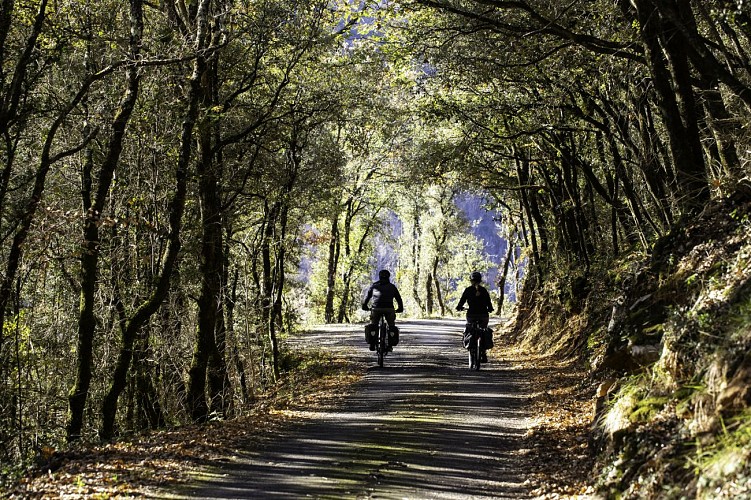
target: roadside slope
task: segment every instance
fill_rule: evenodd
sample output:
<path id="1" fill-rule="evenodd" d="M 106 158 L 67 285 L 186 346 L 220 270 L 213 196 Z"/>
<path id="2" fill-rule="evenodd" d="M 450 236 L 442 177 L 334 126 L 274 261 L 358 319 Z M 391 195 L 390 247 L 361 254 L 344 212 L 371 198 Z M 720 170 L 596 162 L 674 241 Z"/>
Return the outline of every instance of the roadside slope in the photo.
<path id="1" fill-rule="evenodd" d="M 569 395 L 556 401 L 560 405 L 578 405 L 588 409 L 588 424 L 568 429 L 569 441 L 586 432 L 590 452 L 597 461 L 595 468 L 580 471 L 602 496 L 617 498 L 728 498 L 751 495 L 751 337 L 751 189 L 716 202 L 699 215 L 676 225 L 672 232 L 657 241 L 649 255 L 629 254 L 581 276 L 561 276 L 549 279 L 541 290 L 530 290 L 523 296 L 512 337 L 528 349 L 566 361 L 582 374 L 580 383 L 569 386 Z M 547 428 L 564 427 L 559 413 L 548 421 Z"/>

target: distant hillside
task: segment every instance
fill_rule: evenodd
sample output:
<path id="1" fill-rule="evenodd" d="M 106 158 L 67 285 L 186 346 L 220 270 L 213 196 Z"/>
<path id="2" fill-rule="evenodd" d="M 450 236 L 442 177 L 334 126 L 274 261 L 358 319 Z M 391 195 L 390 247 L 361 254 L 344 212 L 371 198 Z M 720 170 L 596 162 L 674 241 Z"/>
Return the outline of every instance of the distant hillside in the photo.
<path id="1" fill-rule="evenodd" d="M 469 194 L 464 194 L 458 198 L 456 204 L 470 224 L 473 234 L 485 243 L 485 253 L 489 260 L 496 264 L 487 271 L 486 281 L 491 290 L 496 290 L 499 277 L 508 248 L 508 240 L 501 236 L 501 214 L 487 208 L 485 199 L 480 196 Z M 516 290 L 514 284 L 506 283 L 506 299 L 511 302 L 516 302 Z"/>

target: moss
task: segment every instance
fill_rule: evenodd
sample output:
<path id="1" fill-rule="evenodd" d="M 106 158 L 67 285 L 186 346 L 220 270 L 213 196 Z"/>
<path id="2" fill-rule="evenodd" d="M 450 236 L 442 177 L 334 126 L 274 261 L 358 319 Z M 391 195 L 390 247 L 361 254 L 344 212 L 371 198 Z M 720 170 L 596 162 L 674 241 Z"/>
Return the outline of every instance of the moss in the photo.
<path id="1" fill-rule="evenodd" d="M 637 407 L 639 402 L 646 394 L 645 380 L 643 376 L 636 376 L 623 383 L 617 394 L 610 403 L 610 407 L 603 422 L 604 431 L 613 436 L 631 426 L 630 416 Z"/>
<path id="2" fill-rule="evenodd" d="M 694 406 L 697 394 L 705 393 L 706 389 L 704 385 L 696 384 L 698 385 L 685 385 L 679 388 L 674 394 L 672 398 L 675 403 L 675 413 L 678 418 L 687 419 L 693 415 L 694 411 Z"/>
<path id="3" fill-rule="evenodd" d="M 644 422 L 650 421 L 660 410 L 662 410 L 669 401 L 669 398 L 662 396 L 650 396 L 652 397 L 647 397 L 638 401 L 635 408 L 629 416 L 629 420 L 633 423 Z"/>
<path id="4" fill-rule="evenodd" d="M 603 326 L 595 330 L 590 334 L 587 340 L 587 348 L 591 351 L 593 351 L 604 346 L 607 340 L 607 329 Z"/>
<path id="5" fill-rule="evenodd" d="M 751 408 L 747 410 L 727 422 L 727 425 L 722 425 L 722 431 L 711 444 L 703 446 L 698 442 L 696 457 L 693 461 L 700 489 L 710 494 L 720 487 L 726 487 L 730 484 L 749 484 L 749 472 L 748 460 L 751 455 Z"/>
<path id="6" fill-rule="evenodd" d="M 741 339 L 751 337 L 751 293 L 732 306 L 732 310 L 728 316 L 728 323 L 732 332 L 731 336 L 735 339 Z"/>
<path id="7" fill-rule="evenodd" d="M 628 340 L 634 345 L 651 345 L 658 344 L 661 340 L 667 327 L 664 322 L 660 322 L 653 325 L 638 329 L 635 331 L 629 333 Z"/>

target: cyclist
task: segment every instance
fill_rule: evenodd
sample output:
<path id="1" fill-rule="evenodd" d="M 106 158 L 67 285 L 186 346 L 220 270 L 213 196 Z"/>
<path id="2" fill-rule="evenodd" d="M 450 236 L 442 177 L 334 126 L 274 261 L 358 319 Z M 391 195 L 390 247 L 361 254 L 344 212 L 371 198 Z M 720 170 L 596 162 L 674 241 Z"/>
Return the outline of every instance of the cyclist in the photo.
<path id="1" fill-rule="evenodd" d="M 390 272 L 386 269 L 379 271 L 379 280 L 373 283 L 368 290 L 367 294 L 362 303 L 362 309 L 366 311 L 371 310 L 370 321 L 370 328 L 376 329 L 382 314 L 389 325 L 390 332 L 398 332 L 395 325 L 396 313 L 403 313 L 403 302 L 397 287 L 389 281 L 390 277 Z M 376 336 L 370 336 L 370 351 L 375 350 Z M 371 298 L 373 299 L 370 307 L 367 305 Z M 394 311 L 394 301 L 396 301 L 397 307 Z M 392 350 L 391 345 L 388 350 Z"/>
<path id="2" fill-rule="evenodd" d="M 483 328 L 487 328 L 489 321 L 489 313 L 493 311 L 492 302 L 488 290 L 481 285 L 482 279 L 481 273 L 475 271 L 471 273 L 470 278 L 471 285 L 464 290 L 456 309 L 458 311 L 463 311 L 465 302 L 468 306 L 468 310 L 466 316 L 467 323 L 476 322 Z M 486 350 L 484 348 L 481 353 L 481 362 L 487 362 Z"/>

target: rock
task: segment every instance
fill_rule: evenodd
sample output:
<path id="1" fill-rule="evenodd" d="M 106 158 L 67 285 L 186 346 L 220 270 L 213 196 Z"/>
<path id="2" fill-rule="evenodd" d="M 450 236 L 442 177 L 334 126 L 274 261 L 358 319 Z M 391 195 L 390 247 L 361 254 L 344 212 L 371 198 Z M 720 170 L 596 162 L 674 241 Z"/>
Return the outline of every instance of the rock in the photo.
<path id="1" fill-rule="evenodd" d="M 652 364 L 659 360 L 663 350 L 663 343 L 653 345 L 633 345 L 629 348 L 631 356 L 635 363 L 640 366 L 647 366 Z"/>
<path id="2" fill-rule="evenodd" d="M 606 402 L 609 394 L 611 393 L 617 382 L 617 378 L 610 378 L 599 384 L 593 408 L 592 427 L 594 428 L 604 413 Z"/>
<path id="3" fill-rule="evenodd" d="M 630 372 L 639 368 L 639 364 L 636 364 L 627 346 L 621 346 L 610 353 L 605 355 L 600 366 L 598 367 L 598 371 L 605 369 L 610 369 L 619 372 Z"/>
<path id="4" fill-rule="evenodd" d="M 751 355 L 746 354 L 742 362 L 730 380 L 718 399 L 717 405 L 720 412 L 734 412 L 742 410 L 751 405 Z"/>
<path id="5" fill-rule="evenodd" d="M 597 394 L 597 398 L 604 397 L 611 392 L 611 390 L 618 380 L 614 378 L 610 378 L 603 381 L 598 387 Z"/>
<path id="6" fill-rule="evenodd" d="M 658 344 L 634 345 L 620 346 L 611 352 L 606 354 L 597 369 L 597 373 L 605 369 L 610 369 L 619 372 L 632 372 L 637 371 L 656 362 L 661 356 L 663 349 L 663 343 Z"/>

